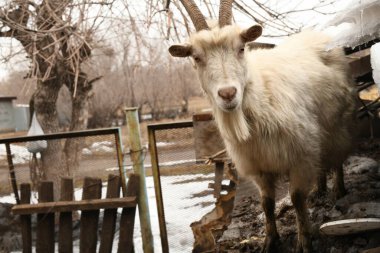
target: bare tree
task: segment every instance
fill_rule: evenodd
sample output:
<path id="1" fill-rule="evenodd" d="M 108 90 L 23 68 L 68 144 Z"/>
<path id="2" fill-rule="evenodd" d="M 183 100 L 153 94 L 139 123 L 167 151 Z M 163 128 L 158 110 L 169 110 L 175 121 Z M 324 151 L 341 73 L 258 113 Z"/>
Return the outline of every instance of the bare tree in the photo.
<path id="1" fill-rule="evenodd" d="M 0 10 L 0 21 L 1 27 L 0 36 L 18 41 L 21 49 L 29 60 L 30 68 L 27 78 L 32 78 L 36 83 L 36 89 L 32 97 L 31 105 L 45 133 L 53 133 L 59 130 L 56 106 L 59 91 L 63 85 L 67 86 L 72 98 L 72 110 L 70 130 L 79 130 L 87 127 L 88 99 L 94 83 L 99 77 L 89 79 L 87 74 L 82 70 L 81 64 L 91 57 L 93 36 L 97 26 L 98 17 L 90 17 L 90 8 L 95 5 L 99 7 L 111 4 L 106 1 L 97 2 L 68 0 L 19 1 L 13 0 L 5 3 Z M 44 177 L 57 182 L 60 176 L 71 174 L 77 160 L 79 143 L 74 140 L 68 140 L 63 144 L 58 139 L 48 142 L 48 148 L 42 153 L 42 157 Z M 59 189 L 57 187 L 56 196 Z"/>
<path id="2" fill-rule="evenodd" d="M 306 24 L 311 25 L 315 25 L 312 21 L 318 20 L 318 17 L 329 15 L 335 13 L 335 7 L 343 2 L 340 0 L 317 0 L 307 1 L 303 0 L 293 1 L 279 1 L 257 0 L 233 0 L 233 7 L 236 19 L 236 17 L 258 23 L 264 27 L 264 32 L 263 37 L 280 37 L 287 36 L 291 34 L 299 32 Z M 179 40 L 183 35 L 180 31 L 184 26 L 186 33 L 190 33 L 189 23 L 189 18 L 183 8 L 179 3 L 179 0 L 165 0 L 162 9 L 164 12 L 159 13 L 167 13 L 167 18 L 169 19 L 167 31 L 174 31 L 174 33 L 162 34 L 168 38 Z M 207 14 L 207 18 L 214 19 L 217 17 L 219 1 L 215 0 L 199 0 L 199 5 L 202 11 Z M 298 18 L 304 13 L 307 13 L 303 19 Z M 179 15 L 173 15 L 174 12 Z"/>

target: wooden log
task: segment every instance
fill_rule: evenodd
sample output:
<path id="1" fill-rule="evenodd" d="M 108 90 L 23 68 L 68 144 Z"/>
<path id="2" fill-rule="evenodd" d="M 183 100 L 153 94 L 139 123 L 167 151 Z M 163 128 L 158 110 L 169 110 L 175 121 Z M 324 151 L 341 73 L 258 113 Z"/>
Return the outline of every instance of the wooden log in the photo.
<path id="1" fill-rule="evenodd" d="M 215 174 L 214 183 L 215 181 L 214 188 L 214 198 L 219 198 L 222 188 L 223 173 L 224 169 L 224 163 L 222 162 L 216 162 L 215 167 Z"/>
<path id="2" fill-rule="evenodd" d="M 82 211 L 81 217 L 80 232 L 80 253 L 95 253 L 97 244 L 98 223 L 99 219 L 99 210 L 92 210 L 90 211 Z M 82 200 L 97 199 L 101 199 L 101 191 L 102 183 L 100 179 L 87 177 L 84 180 Z"/>
<path id="3" fill-rule="evenodd" d="M 117 208 L 113 209 L 105 209 L 104 214 L 103 223 L 101 233 L 101 241 L 99 251 L 99 253 L 112 253 L 112 248 L 116 224 L 117 212 Z M 108 177 L 107 195 L 105 196 L 108 198 L 116 198 L 120 196 L 120 192 L 121 182 L 120 177 L 110 174 Z"/>
<path id="4" fill-rule="evenodd" d="M 26 215 L 22 215 L 20 216 L 21 228 L 23 248 L 23 253 L 32 253 L 32 239 L 31 220 L 31 216 L 32 215 L 28 214 Z M 31 191 L 31 187 L 30 184 L 25 183 L 20 185 L 21 197 L 20 203 L 25 204 L 30 204 Z"/>
<path id="5" fill-rule="evenodd" d="M 131 197 L 118 198 L 106 199 L 95 199 L 91 200 L 69 201 L 60 201 L 49 203 L 41 203 L 29 205 L 23 205 L 25 204 L 15 206 L 12 210 L 13 214 L 43 213 L 66 212 L 70 212 L 78 210 L 82 210 L 86 211 L 102 209 L 109 208 L 107 209 L 120 208 L 125 208 L 132 207 L 136 206 L 137 202 L 137 196 Z"/>
<path id="6" fill-rule="evenodd" d="M 55 224 L 54 213 L 50 213 L 46 214 L 37 214 L 37 229 L 36 250 L 37 253 L 54 253 L 54 246 Z M 46 202 L 52 202 L 54 199 L 53 192 L 53 182 L 47 181 L 42 181 L 39 188 L 38 194 L 39 198 L 39 202 L 43 203 Z"/>
<path id="7" fill-rule="evenodd" d="M 120 223 L 119 242 L 118 249 L 118 253 L 127 253 L 134 252 L 133 243 L 133 237 L 134 225 L 135 221 L 136 207 L 132 208 L 123 208 Z M 139 175 L 135 174 L 131 174 L 128 182 L 126 196 L 138 196 L 139 184 Z"/>
<path id="8" fill-rule="evenodd" d="M 59 218 L 59 236 L 58 240 L 59 244 L 59 253 L 73 253 L 73 239 L 72 234 L 73 230 L 72 225 L 72 212 L 61 212 Z M 61 194 L 60 201 L 72 201 L 74 197 L 74 193 L 73 180 L 72 178 L 61 178 Z"/>

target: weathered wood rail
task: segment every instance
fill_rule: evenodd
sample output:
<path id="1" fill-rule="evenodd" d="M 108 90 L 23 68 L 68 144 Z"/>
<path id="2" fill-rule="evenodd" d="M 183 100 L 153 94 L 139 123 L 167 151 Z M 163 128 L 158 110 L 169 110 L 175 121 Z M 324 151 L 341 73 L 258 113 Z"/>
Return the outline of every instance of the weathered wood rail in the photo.
<path id="1" fill-rule="evenodd" d="M 98 240 L 98 233 L 99 215 L 100 209 L 105 209 L 103 219 L 99 241 L 99 253 L 111 253 L 115 232 L 117 216 L 117 208 L 122 208 L 122 213 L 120 219 L 120 226 L 118 248 L 118 252 L 133 252 L 133 233 L 139 185 L 139 175 L 132 174 L 129 179 L 125 196 L 120 198 L 121 181 L 119 176 L 109 175 L 106 199 L 101 199 L 102 185 L 101 179 L 88 177 L 84 179 L 82 200 L 78 201 L 73 200 L 74 192 L 74 186 L 72 178 L 63 178 L 61 182 L 61 194 L 60 201 L 53 201 L 53 183 L 49 181 L 41 182 L 38 192 L 39 199 L 39 203 L 30 205 L 31 189 L 30 184 L 21 184 L 21 203 L 13 207 L 13 213 L 20 215 L 23 246 L 23 253 L 32 253 L 32 232 L 31 219 L 32 215 L 37 214 L 36 242 L 35 245 L 37 253 L 51 253 L 55 252 L 55 215 L 59 215 L 58 223 L 58 252 L 65 253 L 73 253 L 73 212 L 77 211 L 81 211 L 80 223 L 80 253 L 95 253 L 97 248 Z"/>

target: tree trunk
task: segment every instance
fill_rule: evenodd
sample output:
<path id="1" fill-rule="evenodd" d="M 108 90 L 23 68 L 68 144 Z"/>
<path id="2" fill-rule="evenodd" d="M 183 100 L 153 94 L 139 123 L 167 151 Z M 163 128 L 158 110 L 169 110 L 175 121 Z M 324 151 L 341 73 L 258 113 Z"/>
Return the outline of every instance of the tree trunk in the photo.
<path id="1" fill-rule="evenodd" d="M 38 81 L 37 89 L 34 95 L 34 109 L 38 120 L 45 134 L 58 132 L 59 130 L 58 120 L 56 107 L 56 103 L 61 85 L 58 79 L 51 79 L 44 82 Z M 62 154 L 63 156 L 61 140 L 57 139 L 58 140 L 49 140 L 47 148 L 41 153 L 42 165 L 42 179 L 46 180 L 47 179 L 53 181 L 55 185 L 54 198 L 58 199 L 60 191 L 59 185 L 60 183 L 60 178 L 67 175 L 67 173 L 64 167 Z"/>
<path id="2" fill-rule="evenodd" d="M 88 101 L 90 93 L 92 89 L 92 83 L 87 81 L 87 77 L 83 72 L 80 79 L 79 77 L 76 90 L 73 86 L 69 87 L 70 92 L 73 96 L 72 101 L 72 114 L 70 127 L 70 131 L 74 131 L 83 130 L 87 128 L 88 120 L 88 111 L 89 105 Z M 65 145 L 64 150 L 66 161 L 66 170 L 70 176 L 76 171 L 79 165 L 81 158 L 84 141 L 80 138 L 75 138 L 71 139 L 67 139 Z"/>

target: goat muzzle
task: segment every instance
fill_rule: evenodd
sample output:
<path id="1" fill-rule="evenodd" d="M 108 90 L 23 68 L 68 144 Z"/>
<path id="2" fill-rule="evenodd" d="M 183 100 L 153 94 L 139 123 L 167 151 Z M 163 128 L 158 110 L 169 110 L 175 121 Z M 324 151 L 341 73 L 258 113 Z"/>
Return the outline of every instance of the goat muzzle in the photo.
<path id="1" fill-rule="evenodd" d="M 225 87 L 227 88 L 222 88 L 218 90 L 218 95 L 224 100 L 228 102 L 230 102 L 235 98 L 237 91 L 238 90 L 234 87 Z"/>

